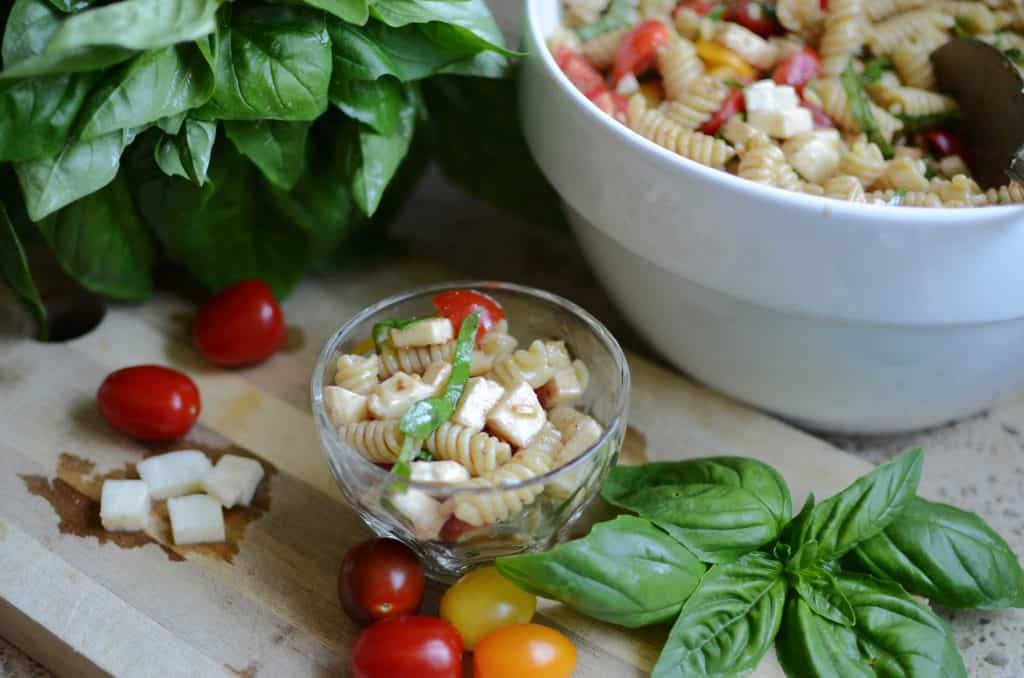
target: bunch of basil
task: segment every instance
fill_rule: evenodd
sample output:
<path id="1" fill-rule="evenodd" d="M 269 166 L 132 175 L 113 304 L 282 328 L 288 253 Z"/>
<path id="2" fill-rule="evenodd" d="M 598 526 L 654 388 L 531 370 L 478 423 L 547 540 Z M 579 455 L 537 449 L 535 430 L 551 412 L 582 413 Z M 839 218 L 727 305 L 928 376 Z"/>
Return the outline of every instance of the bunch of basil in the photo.
<path id="1" fill-rule="evenodd" d="M 526 590 L 558 600 L 591 617 L 632 628 L 676 620 L 652 674 L 656 678 L 741 675 L 754 669 L 775 641 L 781 663 L 789 676 L 916 676 L 929 678 L 967 676 L 951 631 L 914 593 L 943 606 L 991 608 L 1024 607 L 1024 573 L 1009 545 L 977 515 L 915 497 L 924 455 L 917 449 L 883 465 L 819 505 L 811 497 L 797 516 L 791 519 L 791 497 L 783 477 L 770 466 L 749 458 L 723 457 L 615 468 L 601 493 L 609 503 L 638 513 L 596 525 L 588 536 L 546 552 L 498 559 L 499 571 Z"/>
<path id="2" fill-rule="evenodd" d="M 263 278 L 279 295 L 287 293 L 306 269 L 332 263 L 341 242 L 378 213 L 405 158 L 412 153 L 415 128 L 429 117 L 421 87 L 425 79 L 443 75 L 500 77 L 507 64 L 501 35 L 483 0 L 15 0 L 0 9 L 4 31 L 0 77 L 0 202 L 0 273 L 30 303 L 39 305 L 19 240 L 42 237 L 66 271 L 89 290 L 117 299 L 138 300 L 150 294 L 154 262 L 165 253 L 211 290 L 247 276 Z"/>

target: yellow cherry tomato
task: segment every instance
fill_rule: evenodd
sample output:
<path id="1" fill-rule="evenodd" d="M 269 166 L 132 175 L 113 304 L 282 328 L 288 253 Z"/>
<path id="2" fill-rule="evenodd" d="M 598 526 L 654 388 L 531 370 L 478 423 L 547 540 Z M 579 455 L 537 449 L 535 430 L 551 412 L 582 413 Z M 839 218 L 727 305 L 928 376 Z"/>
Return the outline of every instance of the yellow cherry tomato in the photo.
<path id="1" fill-rule="evenodd" d="M 497 629 L 511 625 L 528 623 L 536 611 L 536 597 L 524 591 L 507 579 L 494 567 L 485 567 L 470 572 L 453 585 L 443 596 L 440 605 L 440 616 L 457 628 L 461 635 L 466 650 L 472 650 L 483 637 Z"/>
<path id="2" fill-rule="evenodd" d="M 375 351 L 376 347 L 372 338 L 367 338 L 354 346 L 351 353 L 360 355 Z"/>
<path id="3" fill-rule="evenodd" d="M 710 70 L 722 65 L 729 65 L 742 78 L 754 78 L 757 74 L 757 70 L 734 52 L 716 43 L 705 41 L 698 41 L 695 46 L 698 55 Z"/>
<path id="4" fill-rule="evenodd" d="M 501 628 L 484 637 L 475 648 L 473 664 L 474 678 L 570 678 L 576 663 L 576 650 L 568 638 L 553 629 L 535 624 L 524 624 Z"/>

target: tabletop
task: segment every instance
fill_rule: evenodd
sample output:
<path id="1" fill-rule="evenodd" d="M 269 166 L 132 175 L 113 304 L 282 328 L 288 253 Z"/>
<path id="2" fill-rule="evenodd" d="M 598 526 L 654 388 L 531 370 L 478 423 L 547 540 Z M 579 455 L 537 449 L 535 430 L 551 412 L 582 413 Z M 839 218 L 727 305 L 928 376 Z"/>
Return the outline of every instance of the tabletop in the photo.
<path id="1" fill-rule="evenodd" d="M 571 235 L 524 222 L 461 193 L 436 171 L 431 169 L 391 228 L 398 253 L 442 265 L 466 278 L 488 278 L 522 282 L 554 291 L 579 302 L 609 326 L 628 348 L 658 360 L 618 314 L 589 269 Z M 878 464 L 907 449 L 920 446 L 927 450 L 933 494 L 979 514 L 1003 534 L 1020 557 L 1024 557 L 1024 398 L 1001 404 L 986 413 L 936 429 L 906 435 L 866 438 L 826 437 L 829 442 Z M 1002 678 L 1024 675 L 1024 615 L 1015 612 L 941 611 L 953 628 L 971 676 Z M 51 675 L 4 639 L 0 628 L 0 676 L 22 678 Z M 510 0 L 490 0 L 499 18 L 507 29 L 514 31 L 519 4 Z M 392 263 L 387 257 L 366 266 L 385 267 Z"/>

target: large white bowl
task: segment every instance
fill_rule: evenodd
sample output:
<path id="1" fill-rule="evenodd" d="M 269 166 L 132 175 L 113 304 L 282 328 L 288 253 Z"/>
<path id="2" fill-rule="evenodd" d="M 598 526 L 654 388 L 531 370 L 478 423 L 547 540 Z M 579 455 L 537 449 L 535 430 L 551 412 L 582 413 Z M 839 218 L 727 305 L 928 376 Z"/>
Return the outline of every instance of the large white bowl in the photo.
<path id="1" fill-rule="evenodd" d="M 527 0 L 524 33 L 526 57 L 520 88 L 520 107 L 528 143 L 540 166 L 560 194 L 584 252 L 620 308 L 658 351 L 679 368 L 732 396 L 816 429 L 863 433 L 895 432 L 923 428 L 982 410 L 995 401 L 1024 389 L 1024 207 L 1004 206 L 972 210 L 905 208 L 851 204 L 765 187 L 681 158 L 640 137 L 596 109 L 563 76 L 544 44 L 560 21 L 558 0 Z"/>

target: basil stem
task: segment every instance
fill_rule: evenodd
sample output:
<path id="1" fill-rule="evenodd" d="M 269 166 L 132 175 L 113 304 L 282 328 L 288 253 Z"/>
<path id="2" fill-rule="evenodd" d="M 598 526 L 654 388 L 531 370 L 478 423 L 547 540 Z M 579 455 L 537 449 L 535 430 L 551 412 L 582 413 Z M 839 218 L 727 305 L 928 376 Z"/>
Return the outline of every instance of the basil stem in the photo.
<path id="1" fill-rule="evenodd" d="M 862 80 L 854 70 L 851 60 L 839 77 L 847 96 L 852 113 L 858 125 L 867 136 L 869 140 L 877 145 L 886 159 L 893 157 L 893 150 L 891 144 L 882 134 L 868 100 L 864 92 Z"/>

